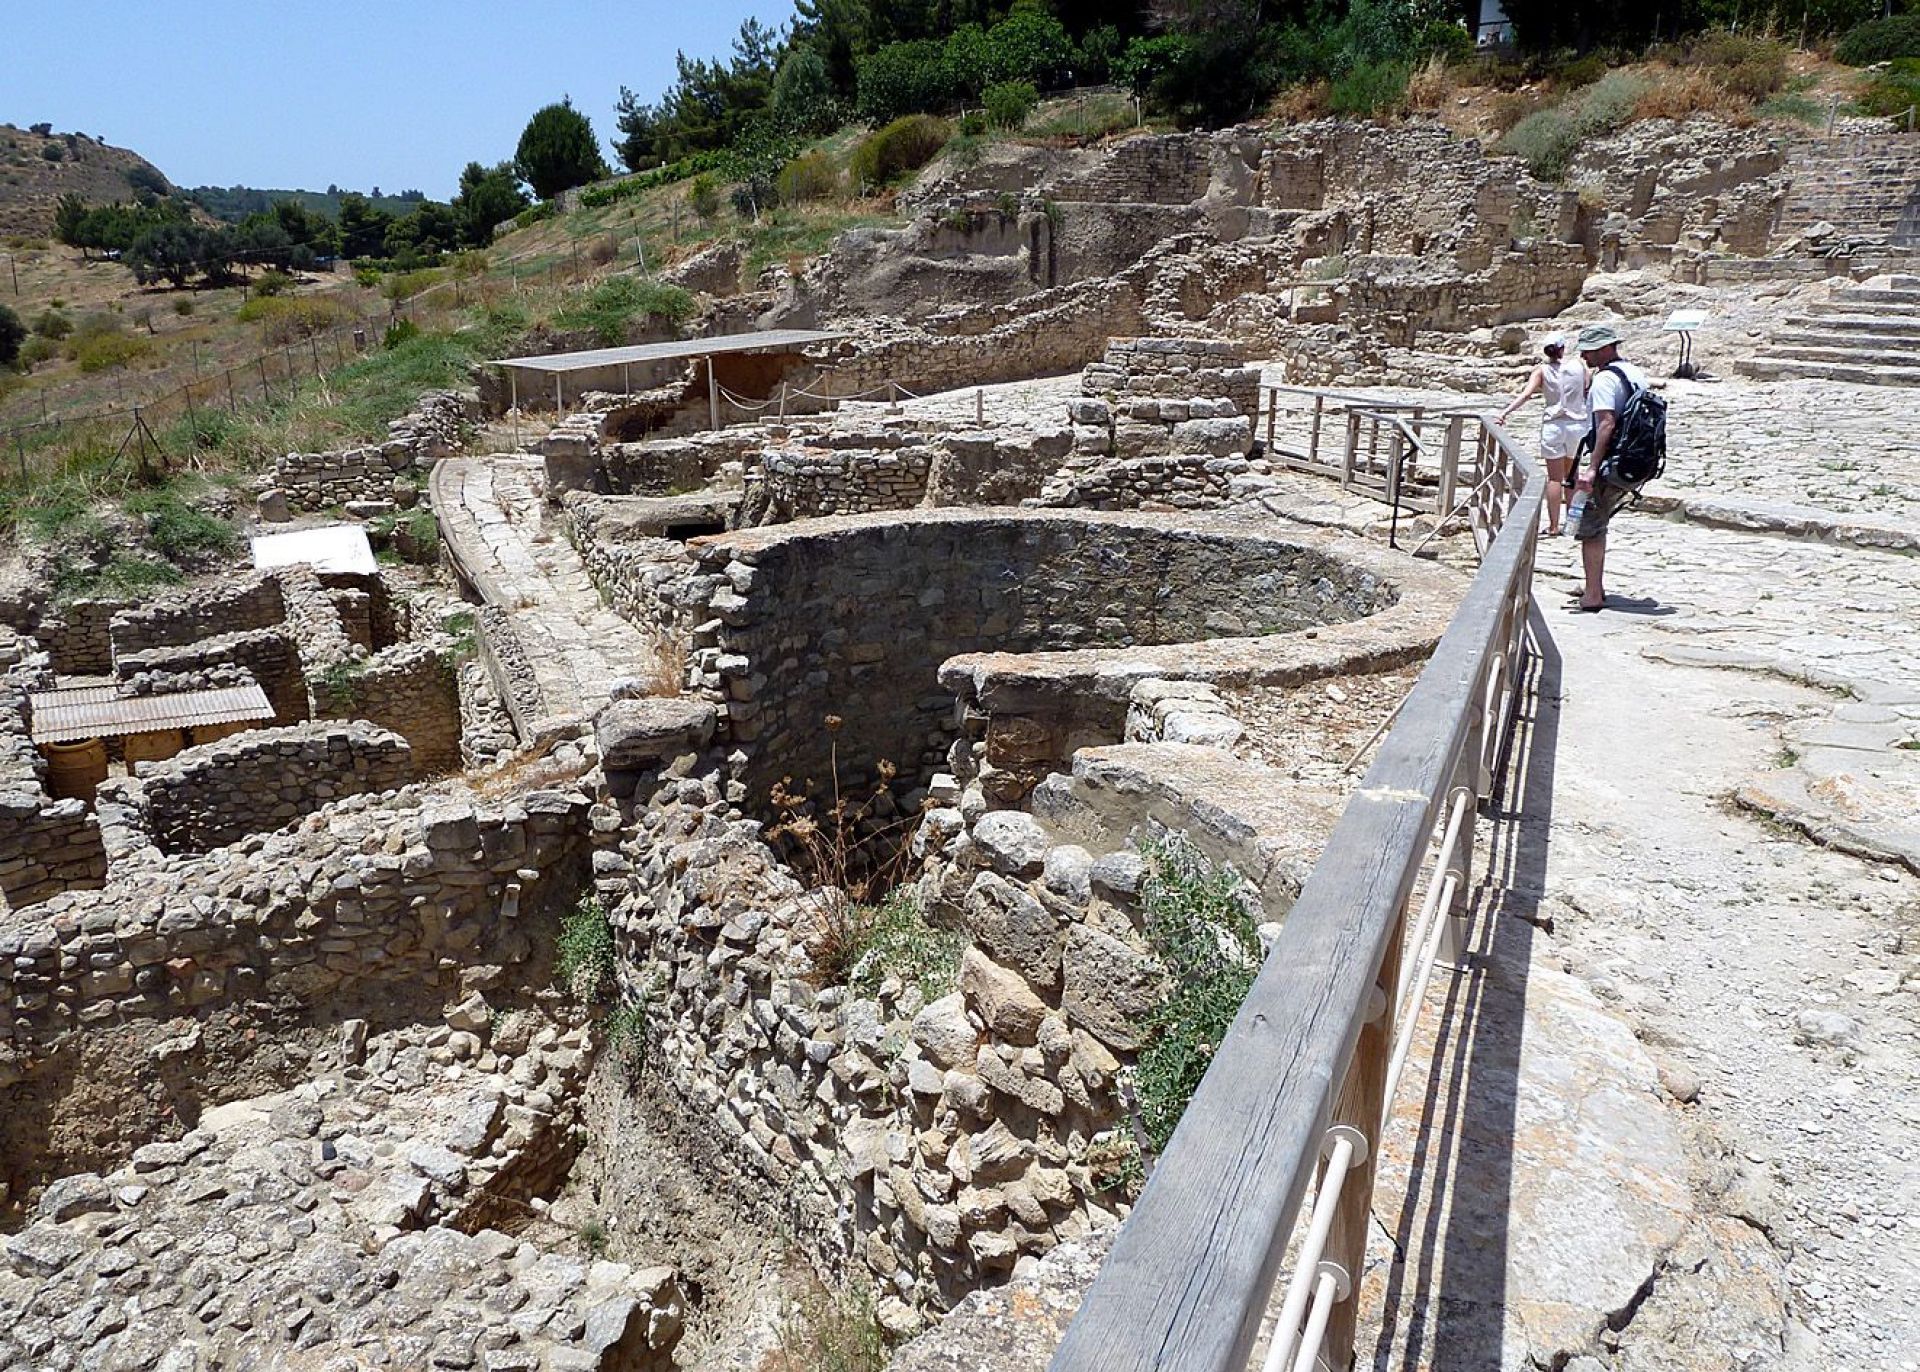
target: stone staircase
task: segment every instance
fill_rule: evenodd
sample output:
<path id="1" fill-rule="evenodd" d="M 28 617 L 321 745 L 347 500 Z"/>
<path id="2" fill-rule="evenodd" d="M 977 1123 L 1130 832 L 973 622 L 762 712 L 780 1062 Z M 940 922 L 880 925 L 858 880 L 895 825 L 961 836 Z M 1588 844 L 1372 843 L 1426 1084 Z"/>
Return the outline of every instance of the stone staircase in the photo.
<path id="1" fill-rule="evenodd" d="M 1737 372 L 1761 379 L 1828 379 L 1870 384 L 1920 386 L 1920 276 L 1895 275 L 1886 288 L 1850 287 L 1840 289 L 1828 303 L 1810 306 L 1806 313 L 1789 316 L 1784 327 L 1755 356 L 1735 362 Z"/>
<path id="2" fill-rule="evenodd" d="M 1920 134 L 1890 133 L 1846 139 L 1808 139 L 1796 143 L 1789 152 L 1790 187 L 1775 228 L 1774 242 L 1779 245 L 1824 221 L 1843 234 L 1882 239 L 1896 247 L 1920 247 Z"/>

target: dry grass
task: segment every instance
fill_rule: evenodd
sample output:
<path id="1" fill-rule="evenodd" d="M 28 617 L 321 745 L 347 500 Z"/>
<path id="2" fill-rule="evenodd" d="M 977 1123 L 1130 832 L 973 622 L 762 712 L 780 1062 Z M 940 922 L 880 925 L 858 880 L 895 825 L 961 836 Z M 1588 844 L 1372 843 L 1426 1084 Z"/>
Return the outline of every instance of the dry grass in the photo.
<path id="1" fill-rule="evenodd" d="M 1323 80 L 1284 89 L 1270 104 L 1268 112 L 1273 119 L 1285 123 L 1304 122 L 1324 117 L 1330 109 L 1330 86 Z"/>
<path id="2" fill-rule="evenodd" d="M 1453 99 L 1456 87 L 1453 70 L 1442 56 L 1436 53 L 1429 57 L 1426 63 L 1414 71 L 1408 82 L 1407 99 L 1409 108 L 1416 111 L 1437 112 Z"/>
<path id="3" fill-rule="evenodd" d="M 1634 103 L 1634 116 L 1638 119 L 1664 119 L 1683 120 L 1696 115 L 1704 115 L 1743 125 L 1753 123 L 1754 105 L 1751 98 L 1728 89 L 1709 71 L 1697 68 L 1663 68 L 1657 70 L 1656 78 Z"/>

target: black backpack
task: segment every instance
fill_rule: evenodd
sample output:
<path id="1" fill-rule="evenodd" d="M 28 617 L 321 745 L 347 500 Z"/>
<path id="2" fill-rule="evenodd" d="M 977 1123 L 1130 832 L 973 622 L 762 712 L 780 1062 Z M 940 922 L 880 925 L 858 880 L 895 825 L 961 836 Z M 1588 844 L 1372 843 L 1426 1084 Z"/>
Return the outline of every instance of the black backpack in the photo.
<path id="1" fill-rule="evenodd" d="M 1664 472 L 1666 457 L 1667 400 L 1649 387 L 1636 387 L 1616 361 L 1603 368 L 1618 376 L 1628 395 L 1619 411 L 1609 452 L 1602 466 L 1602 477 L 1637 490 Z M 1583 452 L 1591 452 L 1596 434 L 1591 428 L 1583 446 Z"/>

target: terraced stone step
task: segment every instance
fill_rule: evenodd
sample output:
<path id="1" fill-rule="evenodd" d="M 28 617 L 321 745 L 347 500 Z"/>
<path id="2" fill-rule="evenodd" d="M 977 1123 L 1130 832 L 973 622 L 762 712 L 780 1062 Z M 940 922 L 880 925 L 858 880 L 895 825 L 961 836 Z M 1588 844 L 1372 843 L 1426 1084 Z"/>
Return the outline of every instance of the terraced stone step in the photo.
<path id="1" fill-rule="evenodd" d="M 1801 360 L 1787 358 L 1755 357 L 1736 361 L 1735 370 L 1741 374 L 1764 380 L 1820 379 L 1873 385 L 1920 386 L 1920 366 L 1889 366 Z"/>
<path id="2" fill-rule="evenodd" d="M 1838 335 L 1859 336 L 1863 335 L 1892 336 L 1920 335 L 1920 317 L 1908 312 L 1890 310 L 1880 314 L 1866 314 L 1850 310 L 1844 313 L 1817 313 L 1811 307 L 1808 312 L 1789 316 L 1785 323 L 1789 329 L 1815 330 Z"/>
<path id="3" fill-rule="evenodd" d="M 1900 365 L 1920 365 L 1920 339 L 1907 340 L 1905 348 L 1877 348 L 1862 346 L 1850 340 L 1817 339 L 1806 343 L 1776 339 L 1759 355 L 1768 358 L 1782 358 L 1812 361 L 1829 361 L 1875 365 L 1890 362 Z"/>

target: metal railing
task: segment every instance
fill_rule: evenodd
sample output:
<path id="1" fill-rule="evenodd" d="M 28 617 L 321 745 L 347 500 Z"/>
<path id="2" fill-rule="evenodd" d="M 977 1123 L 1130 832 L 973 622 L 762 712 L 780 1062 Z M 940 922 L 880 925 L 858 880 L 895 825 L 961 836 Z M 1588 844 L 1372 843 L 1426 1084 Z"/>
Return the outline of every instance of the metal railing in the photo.
<path id="1" fill-rule="evenodd" d="M 1316 1195 L 1262 1370 L 1346 1369 L 1352 1361 L 1356 1301 L 1379 1146 L 1432 977 L 1464 950 L 1477 812 L 1490 797 L 1523 677 L 1532 570 L 1543 485 L 1534 467 L 1488 416 L 1475 416 L 1471 488 L 1459 508 L 1471 518 L 1482 559 L 1477 575 L 1295 902 L 1258 977 L 1051 1364 L 1055 1372 L 1240 1372 L 1249 1365 L 1310 1185 Z"/>

